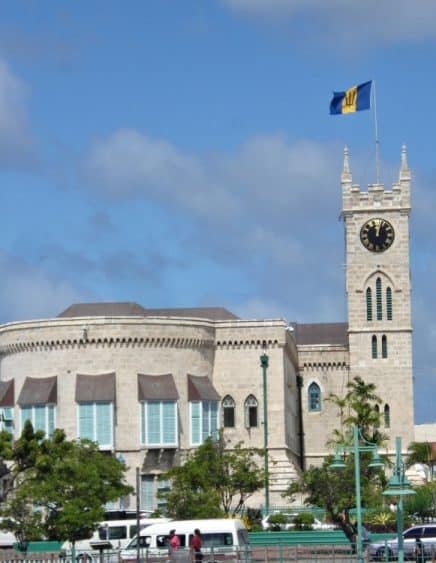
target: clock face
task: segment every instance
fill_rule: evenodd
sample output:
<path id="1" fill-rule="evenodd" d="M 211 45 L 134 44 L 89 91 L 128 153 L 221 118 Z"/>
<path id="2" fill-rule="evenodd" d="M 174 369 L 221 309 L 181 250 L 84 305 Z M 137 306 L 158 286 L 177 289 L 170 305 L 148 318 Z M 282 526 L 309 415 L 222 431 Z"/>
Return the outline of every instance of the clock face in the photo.
<path id="1" fill-rule="evenodd" d="M 394 230 L 392 225 L 387 220 L 379 218 L 374 218 L 367 221 L 362 227 L 360 233 L 360 239 L 364 247 L 373 252 L 382 252 L 388 249 L 392 244 L 394 240 Z"/>

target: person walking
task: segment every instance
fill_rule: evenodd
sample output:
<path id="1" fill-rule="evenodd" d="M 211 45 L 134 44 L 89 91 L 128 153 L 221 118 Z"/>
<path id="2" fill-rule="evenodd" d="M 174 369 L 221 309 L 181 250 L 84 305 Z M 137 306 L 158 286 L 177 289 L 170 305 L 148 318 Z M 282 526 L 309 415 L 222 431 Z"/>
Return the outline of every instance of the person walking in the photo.
<path id="1" fill-rule="evenodd" d="M 202 563 L 203 555 L 201 549 L 202 548 L 201 535 L 200 531 L 197 527 L 194 531 L 194 534 L 191 540 L 191 549 L 194 563 Z"/>

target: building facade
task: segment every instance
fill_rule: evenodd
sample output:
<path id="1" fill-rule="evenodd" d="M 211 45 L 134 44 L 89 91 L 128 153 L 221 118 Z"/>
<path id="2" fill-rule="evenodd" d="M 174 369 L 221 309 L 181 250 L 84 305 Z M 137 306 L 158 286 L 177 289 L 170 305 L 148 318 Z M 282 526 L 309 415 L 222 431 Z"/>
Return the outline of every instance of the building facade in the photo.
<path id="1" fill-rule="evenodd" d="M 393 452 L 394 436 L 401 435 L 406 446 L 413 438 L 413 411 L 408 226 L 410 207 L 410 174 L 403 148 L 399 182 L 388 191 L 378 184 L 363 191 L 353 184 L 346 151 L 342 175 L 343 215 L 346 236 L 348 323 L 290 324 L 284 320 L 244 320 L 221 308 L 147 309 L 133 303 L 96 303 L 72 305 L 56 318 L 12 323 L 0 326 L 0 425 L 18 436 L 26 419 L 49 434 L 55 427 L 64 428 L 69 438 L 84 437 L 98 441 L 100 448 L 122 458 L 128 467 L 128 481 L 135 486 L 137 467 L 140 474 L 141 509 L 152 510 L 158 506 L 158 489 L 169 485 L 158 478 L 170 467 L 183 461 L 184 455 L 222 428 L 229 447 L 241 441 L 247 447 L 264 447 L 264 402 L 267 397 L 268 449 L 270 457 L 270 503 L 283 504 L 281 493 L 305 466 L 320 463 L 328 451 L 326 443 L 338 420 L 335 405 L 325 400 L 329 394 L 343 395 L 348 382 L 357 375 L 375 384 L 383 402 L 383 423 L 391 439 L 389 448 Z M 268 357 L 265 386 L 259 357 L 265 353 Z M 135 508 L 134 498 L 123 499 L 123 508 Z M 264 502 L 261 492 L 251 501 L 255 506 Z"/>

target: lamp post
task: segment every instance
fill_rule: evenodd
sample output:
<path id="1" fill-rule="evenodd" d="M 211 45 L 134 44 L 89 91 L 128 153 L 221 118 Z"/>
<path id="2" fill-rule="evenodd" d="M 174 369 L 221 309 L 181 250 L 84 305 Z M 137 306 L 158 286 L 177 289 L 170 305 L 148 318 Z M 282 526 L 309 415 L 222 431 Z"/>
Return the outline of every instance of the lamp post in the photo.
<path id="1" fill-rule="evenodd" d="M 265 484 L 265 509 L 267 516 L 269 513 L 269 509 L 270 505 L 269 500 L 269 482 L 268 459 L 268 419 L 267 396 L 267 370 L 269 366 L 269 358 L 266 352 L 266 340 L 263 343 L 263 353 L 260 357 L 260 363 L 262 370 L 263 400 L 263 416 L 264 438 L 264 462 Z"/>
<path id="2" fill-rule="evenodd" d="M 339 446 L 336 451 L 334 462 L 329 467 L 336 470 L 347 467 L 341 458 L 341 453 L 347 452 L 354 454 L 354 468 L 355 486 L 356 508 L 357 531 L 356 546 L 358 561 L 360 563 L 364 563 L 362 533 L 362 518 L 361 495 L 360 470 L 360 452 L 372 452 L 372 460 L 368 467 L 380 468 L 384 465 L 378 454 L 377 445 L 366 441 L 362 436 L 357 425 L 353 425 L 353 442 L 352 446 Z"/>
<path id="3" fill-rule="evenodd" d="M 411 487 L 405 475 L 405 466 L 402 460 L 401 453 L 401 437 L 396 437 L 396 459 L 394 467 L 393 474 L 383 495 L 396 497 L 397 503 L 396 519 L 397 521 L 398 563 L 404 563 L 404 544 L 403 537 L 404 521 L 403 498 L 406 496 L 416 494 L 414 490 Z"/>

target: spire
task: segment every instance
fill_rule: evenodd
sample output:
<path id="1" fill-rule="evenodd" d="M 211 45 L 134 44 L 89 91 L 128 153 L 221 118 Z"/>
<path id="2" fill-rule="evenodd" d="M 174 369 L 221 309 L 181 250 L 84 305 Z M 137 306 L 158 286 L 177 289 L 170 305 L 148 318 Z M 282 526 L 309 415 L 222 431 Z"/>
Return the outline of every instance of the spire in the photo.
<path id="1" fill-rule="evenodd" d="M 401 161 L 400 173 L 399 177 L 400 181 L 403 180 L 410 179 L 410 170 L 408 166 L 407 157 L 407 152 L 406 145 L 402 144 Z"/>
<path id="2" fill-rule="evenodd" d="M 347 146 L 345 146 L 344 149 L 344 155 L 343 168 L 342 172 L 341 179 L 343 183 L 347 182 L 351 182 L 352 180 L 349 163 L 349 151 Z"/>

